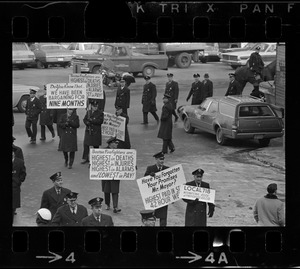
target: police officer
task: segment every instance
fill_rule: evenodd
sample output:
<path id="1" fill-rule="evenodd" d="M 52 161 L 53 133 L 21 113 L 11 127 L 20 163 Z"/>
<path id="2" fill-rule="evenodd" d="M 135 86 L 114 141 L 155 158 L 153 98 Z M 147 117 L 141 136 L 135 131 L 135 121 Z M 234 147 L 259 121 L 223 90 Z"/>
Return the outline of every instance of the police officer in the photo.
<path id="1" fill-rule="evenodd" d="M 156 222 L 156 218 L 154 214 L 154 210 L 141 210 L 140 212 L 141 216 L 142 226 L 147 227 L 154 227 Z"/>
<path id="2" fill-rule="evenodd" d="M 172 73 L 168 73 L 167 75 L 168 81 L 166 84 L 165 90 L 164 94 L 166 94 L 170 96 L 170 100 L 169 101 L 172 105 L 172 115 L 176 116 L 175 117 L 175 122 L 177 122 L 178 118 L 178 117 L 175 110 L 176 110 L 177 103 L 179 94 L 179 91 L 178 82 L 174 81 L 173 79 L 173 75 Z"/>
<path id="3" fill-rule="evenodd" d="M 12 148 L 16 149 L 14 151 L 15 157 L 16 157 L 23 160 L 24 162 L 24 156 L 23 152 L 21 148 L 15 145 L 14 144 L 14 140 L 15 142 L 16 138 L 12 136 Z"/>
<path id="4" fill-rule="evenodd" d="M 77 199 L 78 193 L 74 192 L 71 192 L 66 195 L 66 198 L 67 204 L 63 205 L 64 206 L 59 207 L 52 220 L 52 225 L 55 226 L 80 226 L 83 218 L 87 217 L 88 216 L 88 212 L 86 208 L 82 205 L 77 204 Z"/>
<path id="5" fill-rule="evenodd" d="M 213 82 L 209 79 L 209 75 L 210 74 L 206 73 L 204 75 L 204 80 L 202 82 L 203 85 L 204 99 L 208 97 L 212 97 L 213 95 Z"/>
<path id="6" fill-rule="evenodd" d="M 200 104 L 203 102 L 204 98 L 204 94 L 203 85 L 201 81 L 199 80 L 200 76 L 198 73 L 196 74 L 193 75 L 193 76 L 195 80 L 192 84 L 191 90 L 190 91 L 186 99 L 187 103 L 190 98 L 192 95 L 192 101 L 191 105 L 195 105 Z"/>
<path id="7" fill-rule="evenodd" d="M 86 126 L 84 138 L 84 146 L 83 157 L 82 155 L 83 160 L 80 164 L 84 164 L 89 162 L 89 147 L 99 148 L 99 147 L 102 143 L 101 125 L 102 125 L 104 118 L 103 110 L 102 112 L 98 108 L 98 102 L 94 101 L 90 103 L 90 109 L 87 111 L 83 121 Z"/>
<path id="8" fill-rule="evenodd" d="M 115 107 L 121 107 L 124 113 L 128 115 L 127 110 L 130 106 L 130 91 L 128 87 L 126 86 L 125 81 L 126 80 L 122 79 L 120 81 L 120 86 L 117 90 L 115 102 Z"/>
<path id="9" fill-rule="evenodd" d="M 259 75 L 261 75 L 262 71 L 264 67 L 264 63 L 260 54 L 259 53 L 261 48 L 259 47 L 261 46 L 257 46 L 255 49 L 255 53 L 254 51 L 250 56 L 249 61 L 249 66 L 250 70 L 254 73 L 254 76 Z"/>
<path id="10" fill-rule="evenodd" d="M 157 92 L 155 84 L 154 85 L 151 81 L 150 82 L 151 78 L 150 76 L 145 76 L 144 78 L 146 82 L 146 83 L 143 88 L 142 102 L 143 106 L 142 110 L 143 112 L 143 120 L 142 124 L 148 124 L 148 112 L 150 112 L 158 123 L 159 123 L 159 118 L 157 114 L 156 113 L 157 110 L 156 105 L 156 100 Z"/>
<path id="11" fill-rule="evenodd" d="M 36 93 L 37 91 L 33 89 L 30 89 L 30 96 L 27 101 L 25 111 L 26 117 L 25 128 L 29 138 L 31 138 L 30 141 L 31 144 L 36 144 L 37 127 L 37 123 L 39 115 L 42 110 L 42 106 L 40 100 L 36 97 Z M 32 125 L 32 130 L 31 128 Z"/>
<path id="12" fill-rule="evenodd" d="M 228 88 L 226 92 L 225 96 L 232 95 L 240 95 L 241 93 L 241 86 L 239 82 L 235 80 L 235 74 L 233 73 L 229 73 L 229 76 L 230 80 Z"/>
<path id="13" fill-rule="evenodd" d="M 40 119 L 39 123 L 41 126 L 41 136 L 40 140 L 46 140 L 46 135 L 45 133 L 46 125 L 47 127 L 51 133 L 53 139 L 55 136 L 55 134 L 53 126 L 53 121 L 51 111 L 50 109 L 47 109 L 47 103 L 46 92 L 44 91 L 42 95 L 39 98 L 40 102 L 41 100 L 42 109 L 40 115 Z"/>
<path id="14" fill-rule="evenodd" d="M 92 212 L 92 214 L 82 219 L 81 224 L 83 226 L 114 226 L 113 221 L 111 216 L 107 215 L 102 213 L 102 206 L 103 198 L 99 197 L 97 197 L 92 199 L 88 202 L 91 206 Z"/>

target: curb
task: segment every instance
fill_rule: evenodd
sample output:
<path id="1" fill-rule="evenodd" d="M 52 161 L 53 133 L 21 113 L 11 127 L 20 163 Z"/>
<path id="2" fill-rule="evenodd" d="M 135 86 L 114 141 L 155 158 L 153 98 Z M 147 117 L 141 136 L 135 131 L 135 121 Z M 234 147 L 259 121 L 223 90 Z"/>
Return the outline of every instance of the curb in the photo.
<path id="1" fill-rule="evenodd" d="M 283 171 L 285 171 L 285 167 L 274 163 L 266 160 L 262 158 L 256 156 L 256 155 L 249 152 L 248 155 L 252 158 L 263 163 L 275 168 L 279 169 Z"/>

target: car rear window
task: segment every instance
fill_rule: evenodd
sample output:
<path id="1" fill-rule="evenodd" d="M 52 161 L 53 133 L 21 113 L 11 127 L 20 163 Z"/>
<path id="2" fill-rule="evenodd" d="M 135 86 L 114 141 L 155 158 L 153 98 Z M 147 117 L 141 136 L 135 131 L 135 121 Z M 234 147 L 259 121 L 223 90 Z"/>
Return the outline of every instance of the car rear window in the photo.
<path id="1" fill-rule="evenodd" d="M 98 50 L 98 49 L 100 45 L 101 44 L 84 44 L 84 49 L 86 50 L 90 50 L 95 49 L 93 50 Z"/>
<path id="2" fill-rule="evenodd" d="M 250 105 L 248 106 L 240 106 L 239 111 L 239 117 L 248 117 L 265 116 L 269 116 L 273 117 L 275 115 L 269 106 L 256 106 Z"/>
<path id="3" fill-rule="evenodd" d="M 228 116 L 233 118 L 235 115 L 235 107 L 231 105 L 224 103 L 220 102 L 219 105 L 219 110 L 221 114 Z"/>
<path id="4" fill-rule="evenodd" d="M 13 43 L 13 50 L 28 50 L 27 46 L 25 45 L 27 44 L 21 43 Z"/>

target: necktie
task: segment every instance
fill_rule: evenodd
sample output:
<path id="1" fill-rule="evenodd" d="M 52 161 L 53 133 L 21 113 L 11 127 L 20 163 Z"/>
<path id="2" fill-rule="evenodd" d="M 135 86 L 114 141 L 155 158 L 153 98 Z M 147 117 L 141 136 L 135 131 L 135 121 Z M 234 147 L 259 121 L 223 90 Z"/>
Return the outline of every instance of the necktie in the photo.
<path id="1" fill-rule="evenodd" d="M 58 195 L 60 195 L 60 189 L 58 189 L 57 192 Z"/>
<path id="2" fill-rule="evenodd" d="M 72 209 L 72 210 L 73 215 L 77 214 L 75 213 L 75 209 Z"/>
<path id="3" fill-rule="evenodd" d="M 98 222 L 100 222 L 100 216 L 98 216 L 97 219 Z"/>

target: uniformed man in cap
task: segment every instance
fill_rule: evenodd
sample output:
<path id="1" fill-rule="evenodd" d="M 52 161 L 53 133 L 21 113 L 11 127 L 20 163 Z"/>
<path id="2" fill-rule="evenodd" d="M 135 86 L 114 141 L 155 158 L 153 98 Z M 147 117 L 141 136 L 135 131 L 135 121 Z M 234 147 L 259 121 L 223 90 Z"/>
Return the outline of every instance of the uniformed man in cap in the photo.
<path id="1" fill-rule="evenodd" d="M 154 210 L 144 210 L 140 211 L 141 216 L 142 226 L 147 227 L 154 227 L 156 222 L 156 218 L 154 214 Z"/>
<path id="2" fill-rule="evenodd" d="M 170 149 L 170 153 L 174 152 L 175 151 L 175 147 L 172 141 L 172 130 L 173 132 L 172 114 L 173 108 L 171 103 L 170 102 L 170 95 L 166 94 L 164 94 L 163 101 L 164 104 L 162 108 L 162 111 L 160 119 L 160 125 L 158 134 L 158 138 L 160 138 L 163 140 L 162 151 L 165 154 L 169 153 L 168 152 L 168 148 Z"/>
<path id="3" fill-rule="evenodd" d="M 156 105 L 156 100 L 157 92 L 155 84 L 154 85 L 151 81 L 150 82 L 151 78 L 150 76 L 145 76 L 144 78 L 146 82 L 143 88 L 142 102 L 143 108 L 142 106 L 143 116 L 143 120 L 142 124 L 148 124 L 148 113 L 150 112 L 158 123 L 159 123 L 159 118 L 157 114 L 156 113 L 157 110 Z"/>
<path id="4" fill-rule="evenodd" d="M 24 162 L 24 156 L 23 152 L 21 148 L 15 145 L 14 146 L 14 142 L 16 139 L 13 135 L 12 137 L 12 146 L 15 150 L 14 151 L 15 157 L 16 157 L 23 160 Z"/>
<path id="5" fill-rule="evenodd" d="M 255 49 L 255 51 L 250 55 L 249 62 L 249 67 L 252 72 L 253 72 L 254 76 L 260 75 L 261 76 L 263 68 L 264 68 L 264 63 L 260 54 L 259 53 L 261 48 L 259 47 L 261 46 L 257 46 Z"/>
<path id="6" fill-rule="evenodd" d="M 89 108 L 83 120 L 84 124 L 86 125 L 84 137 L 84 149 L 82 158 L 83 160 L 80 164 L 84 164 L 89 162 L 89 151 L 90 147 L 97 148 L 102 144 L 102 135 L 101 128 L 104 118 L 104 113 L 98 109 L 98 104 L 95 100 L 89 104 Z"/>
<path id="7" fill-rule="evenodd" d="M 277 185 L 276 183 L 272 183 L 267 186 L 267 194 L 263 197 L 257 200 L 255 204 L 253 212 L 255 221 L 256 221 L 259 226 L 285 226 L 285 216 L 284 203 L 278 199 L 277 194 Z"/>
<path id="8" fill-rule="evenodd" d="M 130 91 L 128 87 L 127 88 L 126 83 L 124 79 L 121 79 L 119 88 L 117 89 L 115 103 L 115 107 L 121 107 L 124 113 L 127 114 L 128 114 L 127 110 L 130 106 Z"/>
<path id="9" fill-rule="evenodd" d="M 173 78 L 174 75 L 172 73 L 168 73 L 167 75 L 168 81 L 166 84 L 165 90 L 164 94 L 166 94 L 170 96 L 170 100 L 169 101 L 172 105 L 172 113 L 175 117 L 175 122 L 177 122 L 178 118 L 178 117 L 175 110 L 176 110 L 177 103 L 179 94 L 179 89 L 178 82 L 174 81 Z"/>
<path id="10" fill-rule="evenodd" d="M 49 177 L 53 183 L 53 187 L 43 192 L 42 198 L 41 200 L 41 204 L 40 208 L 46 208 L 50 210 L 52 217 L 54 216 L 56 212 L 59 207 L 65 204 L 65 200 L 64 199 L 66 195 L 67 194 L 71 192 L 71 190 L 67 188 L 62 187 L 63 183 L 62 175 L 60 171 L 56 173 Z"/>
<path id="11" fill-rule="evenodd" d="M 111 216 L 107 215 L 102 213 L 102 204 L 103 198 L 99 197 L 97 197 L 92 199 L 88 202 L 91 206 L 92 212 L 92 214 L 82 219 L 81 224 L 83 226 L 114 226 L 113 221 Z"/>
<path id="12" fill-rule="evenodd" d="M 46 91 L 44 90 L 42 94 L 43 95 L 40 95 L 39 99 L 41 103 L 42 109 L 40 115 L 40 119 L 39 123 L 41 126 L 41 136 L 40 140 L 44 141 L 45 139 L 46 141 L 46 125 L 47 127 L 51 133 L 53 139 L 55 136 L 55 132 L 53 126 L 52 110 L 51 109 L 47 109 L 47 102 Z"/>
<path id="13" fill-rule="evenodd" d="M 211 203 L 208 203 L 197 200 L 199 199 L 191 200 L 187 199 L 183 199 L 183 201 L 187 203 L 185 218 L 185 226 L 207 226 L 207 204 L 208 206 L 208 216 L 211 217 L 213 216 L 214 212 L 215 205 Z M 199 168 L 192 172 L 193 177 L 194 175 L 194 180 L 186 183 L 186 185 L 200 187 L 209 189 L 210 188 L 209 183 L 202 181 L 203 176 L 204 172 L 203 170 Z"/>
<path id="14" fill-rule="evenodd" d="M 40 101 L 36 96 L 36 92 L 38 92 L 34 89 L 30 89 L 30 96 L 27 101 L 25 109 L 26 118 L 25 127 L 28 137 L 30 137 L 30 143 L 32 144 L 36 144 L 37 127 L 37 123 L 39 115 L 42 110 L 42 106 Z"/>
<path id="15" fill-rule="evenodd" d="M 210 74 L 206 73 L 204 75 L 204 80 L 202 82 L 203 85 L 204 99 L 208 97 L 212 97 L 213 95 L 213 82 L 209 79 L 209 75 Z"/>
<path id="16" fill-rule="evenodd" d="M 148 166 L 144 175 L 144 176 L 148 176 L 149 175 L 153 177 L 155 176 L 155 173 L 169 168 L 169 167 L 164 165 L 164 163 L 165 157 L 163 152 L 160 152 L 153 155 L 156 161 L 156 164 L 149 166 Z M 155 217 L 160 219 L 160 226 L 165 226 L 167 225 L 167 221 L 168 205 L 167 205 L 160 208 L 156 209 L 154 213 Z"/>
<path id="17" fill-rule="evenodd" d="M 45 208 L 40 208 L 36 213 L 36 220 L 37 226 L 51 226 L 51 220 L 52 216 L 50 210 L 49 210 Z"/>
<path id="18" fill-rule="evenodd" d="M 202 103 L 204 99 L 204 95 L 203 84 L 200 80 L 200 76 L 197 72 L 197 74 L 194 74 L 193 76 L 195 80 L 192 84 L 191 90 L 190 91 L 186 99 L 187 103 L 192 95 L 192 101 L 191 105 L 195 105 L 200 104 Z"/>
<path id="19" fill-rule="evenodd" d="M 67 204 L 63 205 L 64 206 L 59 207 L 52 220 L 52 225 L 55 226 L 81 226 L 81 222 L 83 218 L 87 217 L 88 215 L 87 208 L 82 205 L 77 204 L 77 199 L 78 193 L 74 192 L 71 192 L 67 194 L 65 198 L 66 198 Z"/>
<path id="20" fill-rule="evenodd" d="M 240 83 L 236 80 L 235 81 L 235 76 L 237 76 L 233 73 L 229 73 L 228 76 L 229 74 L 229 78 L 230 80 L 229 85 L 227 90 L 225 96 L 232 95 L 240 95 L 241 93 L 241 87 Z"/>

